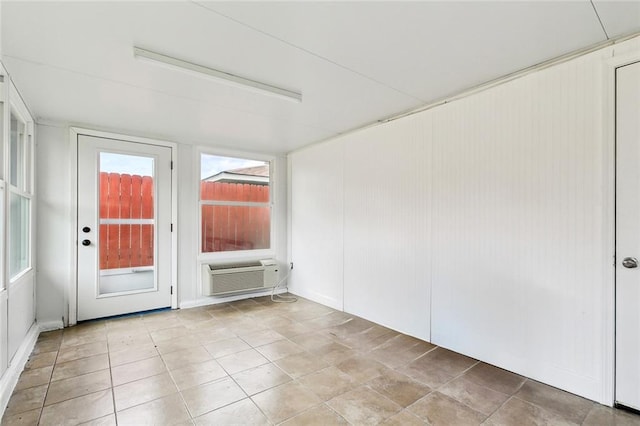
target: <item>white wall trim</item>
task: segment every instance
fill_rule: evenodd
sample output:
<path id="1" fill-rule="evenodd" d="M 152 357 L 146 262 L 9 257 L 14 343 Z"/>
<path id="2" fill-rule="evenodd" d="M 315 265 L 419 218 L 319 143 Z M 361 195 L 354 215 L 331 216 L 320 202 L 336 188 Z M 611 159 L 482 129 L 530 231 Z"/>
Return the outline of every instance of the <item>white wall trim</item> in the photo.
<path id="1" fill-rule="evenodd" d="M 82 135 L 140 143 L 158 146 L 169 147 L 172 153 L 171 157 L 173 162 L 171 189 L 171 222 L 174 226 L 172 236 L 172 253 L 171 258 L 172 270 L 171 282 L 174 290 L 171 297 L 171 309 L 178 309 L 178 294 L 179 290 L 178 279 L 178 211 L 178 163 L 177 158 L 178 144 L 174 142 L 89 129 L 76 127 L 70 127 L 70 197 L 72 224 L 70 238 L 72 242 L 71 265 L 72 277 L 68 286 L 65 291 L 65 306 L 68 310 L 68 316 L 67 325 L 75 325 L 77 321 L 77 286 L 78 282 L 77 275 L 77 236 L 76 232 L 78 228 L 77 217 L 77 160 L 78 136 Z"/>
<path id="2" fill-rule="evenodd" d="M 616 69 L 620 67 L 640 61 L 640 52 L 636 51 L 632 53 L 616 56 L 612 51 L 612 57 L 604 62 L 602 70 L 603 80 L 602 113 L 603 155 L 604 160 L 603 175 L 603 199 L 607 202 L 603 207 L 604 233 L 604 240 L 606 244 L 604 248 L 605 257 L 604 262 L 608 267 L 604 268 L 602 301 L 603 305 L 603 350 L 603 385 L 601 401 L 613 407 L 615 400 L 615 308 L 616 304 L 615 295 L 615 265 L 614 261 L 616 253 L 615 234 L 616 225 L 615 214 L 616 186 L 615 187 L 616 163 Z"/>
<path id="3" fill-rule="evenodd" d="M 29 330 L 22 343 L 19 347 L 8 368 L 0 380 L 0 414 L 4 414 L 7 405 L 20 376 L 32 352 L 40 332 L 41 332 L 39 325 L 34 323 Z"/>
<path id="4" fill-rule="evenodd" d="M 199 299 L 184 301 L 180 302 L 180 309 L 188 309 L 231 302 L 239 300 L 268 296 L 272 294 L 270 289 L 265 291 L 246 293 L 225 297 L 203 297 Z M 282 294 L 287 292 L 288 288 L 281 288 L 276 290 L 274 294 Z"/>
<path id="5" fill-rule="evenodd" d="M 39 322 L 38 324 L 40 333 L 62 329 L 64 328 L 64 324 L 62 320 L 58 320 L 60 321 L 55 321 Z"/>

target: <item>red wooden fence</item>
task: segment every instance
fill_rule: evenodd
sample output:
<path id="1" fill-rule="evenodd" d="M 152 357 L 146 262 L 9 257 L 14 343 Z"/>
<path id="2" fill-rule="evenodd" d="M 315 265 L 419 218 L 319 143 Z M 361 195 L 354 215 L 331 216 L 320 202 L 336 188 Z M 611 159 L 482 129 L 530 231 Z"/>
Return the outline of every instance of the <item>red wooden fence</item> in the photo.
<path id="1" fill-rule="evenodd" d="M 154 224 L 126 224 L 127 219 L 154 219 L 153 205 L 153 177 L 101 172 L 100 177 L 100 192 L 99 215 L 100 219 L 119 219 L 121 224 L 100 224 L 99 231 L 100 269 L 129 268 L 154 265 Z M 202 237 L 201 246 L 203 252 L 210 252 L 270 248 L 270 207 L 236 206 L 218 206 L 203 205 L 202 210 L 201 232 Z M 211 182 L 201 182 L 201 200 L 256 202 L 269 203 L 269 187 L 265 185 Z"/>
<path id="2" fill-rule="evenodd" d="M 213 252 L 270 248 L 270 207 L 202 205 L 201 248 L 203 252 Z M 202 181 L 201 186 L 201 200 L 253 202 L 269 203 L 269 187 L 265 185 L 212 182 Z"/>
<path id="3" fill-rule="evenodd" d="M 153 265 L 154 248 L 154 224 L 126 224 L 127 219 L 154 219 L 153 205 L 153 178 L 149 176 L 144 176 L 101 172 L 100 177 L 100 219 L 120 219 L 126 223 L 116 224 L 101 224 L 99 237 L 100 261 L 100 269 L 128 268 Z"/>

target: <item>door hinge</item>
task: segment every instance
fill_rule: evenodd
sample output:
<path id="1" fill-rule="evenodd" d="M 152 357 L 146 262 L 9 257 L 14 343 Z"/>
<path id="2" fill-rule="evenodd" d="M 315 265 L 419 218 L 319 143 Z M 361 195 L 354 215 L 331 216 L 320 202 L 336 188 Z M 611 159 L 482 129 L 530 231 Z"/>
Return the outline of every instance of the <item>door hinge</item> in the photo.
<path id="1" fill-rule="evenodd" d="M 171 286 L 170 289 L 170 294 L 173 295 L 173 286 Z"/>
<path id="2" fill-rule="evenodd" d="M 173 224 L 172 222 L 170 226 L 171 232 L 173 232 Z"/>
<path id="3" fill-rule="evenodd" d="M 172 159 L 170 162 L 170 168 L 172 171 L 174 167 L 174 163 Z"/>

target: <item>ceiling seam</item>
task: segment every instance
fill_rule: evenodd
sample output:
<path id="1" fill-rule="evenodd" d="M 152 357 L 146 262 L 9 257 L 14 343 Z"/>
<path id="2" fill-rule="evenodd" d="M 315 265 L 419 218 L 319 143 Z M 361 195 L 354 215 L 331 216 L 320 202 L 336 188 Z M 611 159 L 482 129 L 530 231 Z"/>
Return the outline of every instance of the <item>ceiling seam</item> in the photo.
<path id="1" fill-rule="evenodd" d="M 50 64 L 43 63 L 20 57 L 5 54 L 3 57 L 43 67 L 47 67 L 61 71 L 90 78 L 104 81 L 151 92 L 174 98 L 180 99 L 200 104 L 211 105 L 210 101 L 184 96 L 174 94 L 164 91 L 152 88 L 141 86 L 123 81 L 104 77 Z M 274 116 L 259 114 L 255 112 L 220 105 L 214 103 L 213 105 L 219 108 L 265 118 L 280 120 L 285 122 L 288 120 L 283 116 Z M 335 132 L 334 128 L 328 128 L 324 126 L 315 124 L 302 123 L 297 126 L 306 127 L 318 130 Z"/>
<path id="2" fill-rule="evenodd" d="M 590 0 L 590 3 L 598 20 L 607 40 L 610 40 L 610 38 L 607 32 L 603 22 L 598 12 L 593 0 Z"/>
<path id="3" fill-rule="evenodd" d="M 426 103 L 427 101 L 382 82 L 362 73 L 334 61 L 328 58 L 282 39 L 274 35 L 255 27 L 229 16 L 198 2 L 197 0 L 189 0 L 194 4 L 210 12 L 218 15 L 233 22 L 273 39 L 290 47 L 294 48 L 312 56 L 322 60 L 377 84 L 420 102 Z"/>

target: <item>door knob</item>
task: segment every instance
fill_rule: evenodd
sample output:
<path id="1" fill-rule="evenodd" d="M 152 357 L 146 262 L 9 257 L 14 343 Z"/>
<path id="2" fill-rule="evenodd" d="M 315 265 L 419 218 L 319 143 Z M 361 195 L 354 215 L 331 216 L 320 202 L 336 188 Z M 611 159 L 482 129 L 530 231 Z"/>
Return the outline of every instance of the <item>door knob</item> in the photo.
<path id="1" fill-rule="evenodd" d="M 85 246 L 89 246 L 91 243 L 91 241 L 87 239 L 86 239 L 82 241 L 82 245 Z"/>
<path id="2" fill-rule="evenodd" d="M 625 268 L 637 268 L 638 266 L 638 260 L 635 258 L 631 257 L 627 257 L 623 259 L 622 264 Z"/>

